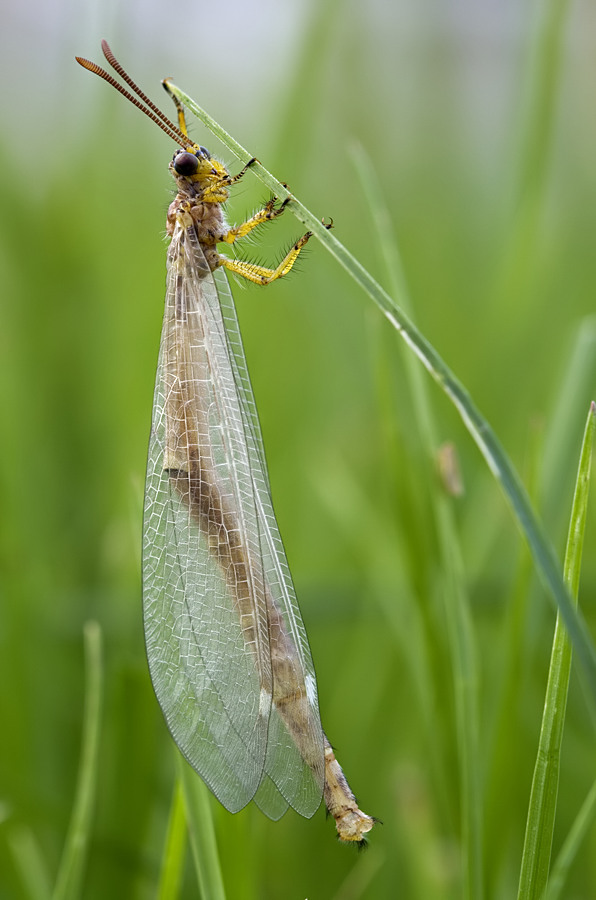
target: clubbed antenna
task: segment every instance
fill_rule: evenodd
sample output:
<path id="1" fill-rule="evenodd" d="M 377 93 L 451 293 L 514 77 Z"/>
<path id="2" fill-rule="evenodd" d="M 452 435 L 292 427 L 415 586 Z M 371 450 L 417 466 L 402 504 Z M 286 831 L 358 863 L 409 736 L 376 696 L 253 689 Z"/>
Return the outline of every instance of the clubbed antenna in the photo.
<path id="1" fill-rule="evenodd" d="M 165 115 L 137 86 L 114 56 L 107 42 L 103 40 L 101 45 L 104 55 L 111 66 L 132 89 L 137 94 L 137 98 L 120 84 L 112 75 L 95 63 L 81 57 L 75 57 L 76 61 L 84 68 L 101 77 L 157 124 L 168 136 L 185 149 L 192 147 L 195 143 L 175 125 Z"/>

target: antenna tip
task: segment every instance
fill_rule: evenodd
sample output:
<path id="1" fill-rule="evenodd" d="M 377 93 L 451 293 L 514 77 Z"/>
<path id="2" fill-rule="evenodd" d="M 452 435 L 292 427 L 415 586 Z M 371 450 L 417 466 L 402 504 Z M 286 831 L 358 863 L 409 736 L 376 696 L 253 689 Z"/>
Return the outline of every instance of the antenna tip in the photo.
<path id="1" fill-rule="evenodd" d="M 83 57 L 75 56 L 75 59 L 79 65 L 88 70 L 93 72 L 95 64 L 84 58 Z"/>

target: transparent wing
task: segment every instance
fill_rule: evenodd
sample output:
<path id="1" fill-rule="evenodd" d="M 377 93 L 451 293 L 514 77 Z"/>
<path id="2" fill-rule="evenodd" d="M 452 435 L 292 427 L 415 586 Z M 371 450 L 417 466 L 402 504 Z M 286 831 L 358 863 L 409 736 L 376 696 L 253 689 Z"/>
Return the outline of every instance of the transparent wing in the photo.
<path id="1" fill-rule="evenodd" d="M 146 645 L 154 688 L 174 739 L 189 761 L 228 810 L 237 811 L 253 798 L 269 817 L 278 818 L 290 803 L 301 814 L 311 816 L 320 803 L 323 783 L 323 739 L 318 710 L 314 670 L 271 501 L 262 440 L 233 303 L 224 272 L 210 273 L 193 228 L 176 227 L 169 250 L 166 304 L 156 384 L 146 486 L 143 550 L 143 586 Z"/>

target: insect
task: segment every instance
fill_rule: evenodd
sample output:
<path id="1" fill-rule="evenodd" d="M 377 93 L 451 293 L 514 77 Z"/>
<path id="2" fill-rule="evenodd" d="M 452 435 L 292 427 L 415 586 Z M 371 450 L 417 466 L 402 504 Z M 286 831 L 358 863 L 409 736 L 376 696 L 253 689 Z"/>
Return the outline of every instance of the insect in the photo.
<path id="1" fill-rule="evenodd" d="M 179 147 L 169 165 L 178 192 L 167 213 L 168 252 L 166 302 L 156 381 L 145 494 L 143 538 L 143 598 L 146 647 L 153 686 L 171 734 L 185 757 L 228 811 L 236 812 L 253 799 L 265 814 L 276 821 L 290 805 L 303 816 L 313 816 L 323 795 L 341 840 L 361 842 L 375 822 L 359 808 L 321 726 L 314 667 L 272 505 L 264 449 L 235 309 L 224 269 L 259 284 L 268 284 L 288 274 L 312 233 L 301 237 L 274 269 L 219 254 L 217 243 L 232 244 L 283 213 L 287 203 L 273 199 L 244 223 L 229 227 L 221 206 L 255 159 L 234 175 L 188 136 L 183 109 L 175 97 L 178 125 L 169 120 L 135 85 L 103 40 L 102 49 L 109 64 L 131 88 L 132 94 L 107 72 L 87 59 L 75 58 L 85 68 L 105 79 L 155 122 Z"/>

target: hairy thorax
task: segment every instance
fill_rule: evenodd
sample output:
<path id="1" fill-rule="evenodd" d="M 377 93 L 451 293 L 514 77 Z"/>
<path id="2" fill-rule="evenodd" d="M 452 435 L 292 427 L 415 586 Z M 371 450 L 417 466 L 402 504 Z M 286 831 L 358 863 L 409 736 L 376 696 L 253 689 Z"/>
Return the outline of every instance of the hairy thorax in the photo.
<path id="1" fill-rule="evenodd" d="M 202 199 L 203 192 L 196 189 L 195 185 L 182 178 L 177 178 L 178 193 L 169 207 L 167 217 L 166 230 L 169 237 L 173 237 L 177 225 L 184 229 L 194 225 L 196 237 L 204 253 L 210 268 L 213 270 L 219 265 L 218 260 L 219 256 L 216 249 L 217 243 L 223 241 L 228 231 L 221 204 L 217 202 L 209 202 Z"/>

